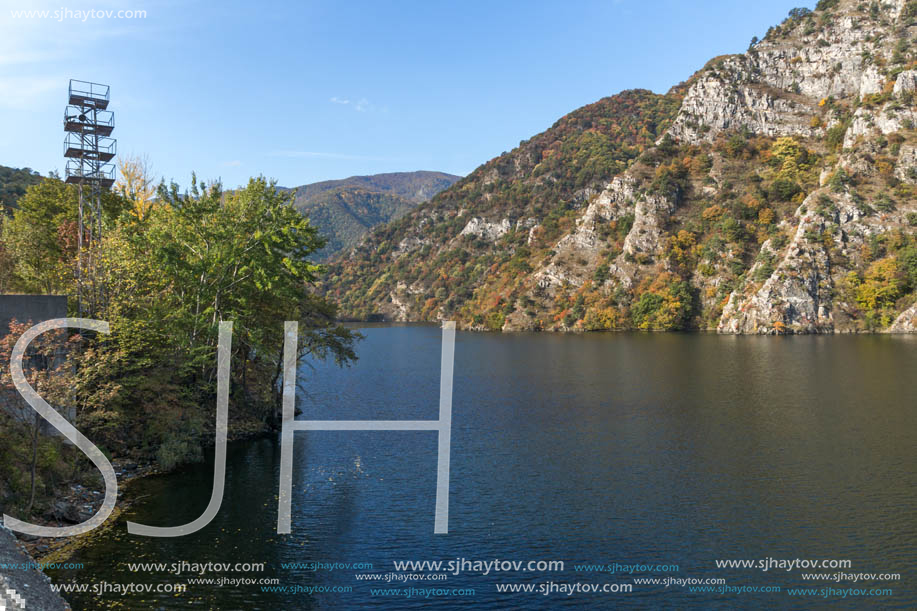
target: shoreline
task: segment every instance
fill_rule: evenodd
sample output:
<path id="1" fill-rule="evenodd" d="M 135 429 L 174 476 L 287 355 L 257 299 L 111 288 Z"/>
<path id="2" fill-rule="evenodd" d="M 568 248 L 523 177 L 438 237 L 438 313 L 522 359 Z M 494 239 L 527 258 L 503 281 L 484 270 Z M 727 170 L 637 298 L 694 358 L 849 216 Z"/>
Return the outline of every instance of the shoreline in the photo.
<path id="1" fill-rule="evenodd" d="M 715 328 L 655 329 L 622 328 L 616 329 L 599 329 L 591 330 L 571 328 L 519 328 L 492 330 L 480 325 L 465 325 L 457 322 L 457 330 L 474 333 L 502 335 L 544 334 L 569 335 L 606 334 L 670 334 L 693 335 L 713 335 L 727 337 L 807 336 L 848 336 L 855 335 L 878 336 L 917 336 L 917 329 L 913 330 L 886 329 L 872 330 L 853 328 L 838 329 L 790 330 L 778 332 L 771 329 L 766 332 L 744 333 L 719 331 Z M 376 321 L 349 319 L 342 319 L 337 322 L 351 329 L 369 328 L 416 327 L 432 326 L 438 328 L 445 320 L 434 321 L 422 320 L 397 320 Z"/>
<path id="2" fill-rule="evenodd" d="M 62 538 L 52 537 L 35 537 L 13 534 L 35 563 L 66 563 L 74 553 L 86 546 L 91 544 L 93 540 L 116 526 L 121 516 L 140 499 L 130 498 L 128 491 L 132 485 L 149 477 L 164 475 L 177 471 L 181 466 L 169 471 L 163 471 L 150 464 L 138 466 L 129 461 L 113 461 L 118 479 L 118 490 L 117 503 L 110 516 L 100 526 L 85 534 Z M 84 488 L 78 484 L 73 484 L 70 488 L 79 487 L 85 492 L 80 498 L 85 500 L 89 496 L 94 497 L 92 501 L 83 504 L 90 507 L 93 514 L 99 509 L 105 488 Z M 272 435 L 275 431 L 265 430 L 260 432 L 246 431 L 233 435 L 227 440 L 227 444 L 234 444 Z M 214 446 L 210 443 L 204 446 L 205 449 Z M 62 524 L 47 524 L 55 527 Z"/>

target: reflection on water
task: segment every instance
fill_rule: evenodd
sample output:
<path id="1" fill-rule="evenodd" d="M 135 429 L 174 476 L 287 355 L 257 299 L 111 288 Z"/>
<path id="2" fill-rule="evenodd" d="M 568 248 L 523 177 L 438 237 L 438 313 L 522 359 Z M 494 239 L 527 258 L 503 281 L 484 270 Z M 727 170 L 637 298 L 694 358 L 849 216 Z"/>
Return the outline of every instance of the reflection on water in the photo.
<path id="1" fill-rule="evenodd" d="M 414 587 L 473 587 L 476 594 L 459 602 L 483 608 L 813 608 L 863 608 L 877 600 L 792 598 L 784 594 L 711 595 L 690 593 L 675 586 L 635 586 L 632 594 L 554 596 L 497 594 L 496 583 L 632 583 L 627 576 L 574 572 L 573 563 L 679 564 L 679 578 L 724 577 L 729 585 L 813 587 L 796 572 L 715 569 L 714 559 L 803 558 L 851 559 L 851 572 L 899 572 L 902 582 L 864 585 L 893 587 L 896 596 L 880 600 L 884 608 L 914 608 L 915 547 L 915 389 L 910 374 L 917 369 L 917 340 L 902 337 L 732 337 L 669 334 L 503 335 L 458 333 L 454 390 L 450 535 L 433 536 L 436 459 L 436 432 L 313 432 L 296 434 L 292 535 L 275 535 L 280 446 L 274 437 L 230 446 L 224 504 L 217 518 L 200 533 L 172 540 L 127 536 L 123 523 L 74 559 L 88 566 L 79 572 L 57 571 L 53 578 L 117 582 L 176 583 L 189 576 L 129 573 L 126 562 L 266 562 L 266 572 L 217 575 L 227 577 L 279 577 L 284 586 L 352 586 L 351 593 L 267 594 L 259 586 L 189 587 L 189 594 L 114 597 L 127 608 L 184 608 L 301 609 L 455 607 L 458 599 L 395 599 L 369 596 L 370 584 L 354 579 L 355 570 L 315 571 L 282 569 L 281 562 L 372 562 L 375 572 L 389 573 L 395 560 L 565 560 L 565 572 L 451 576 L 447 582 L 414 582 Z M 344 371 L 321 363 L 302 369 L 304 388 L 299 400 L 306 419 L 436 419 L 438 412 L 440 330 L 434 327 L 378 327 L 365 329 L 358 365 Z M 138 483 L 131 494 L 147 495 L 127 516 L 141 523 L 166 526 L 190 522 L 205 509 L 210 493 L 212 468 L 206 464 Z M 75 608 L 97 608 L 98 597 L 74 598 Z"/>

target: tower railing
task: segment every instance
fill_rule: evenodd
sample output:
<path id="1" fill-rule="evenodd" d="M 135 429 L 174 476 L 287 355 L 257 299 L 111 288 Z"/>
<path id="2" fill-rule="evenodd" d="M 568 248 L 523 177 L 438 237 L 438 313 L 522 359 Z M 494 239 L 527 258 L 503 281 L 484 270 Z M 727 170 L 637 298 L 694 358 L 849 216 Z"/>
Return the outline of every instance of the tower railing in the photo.
<path id="1" fill-rule="evenodd" d="M 115 126 L 114 117 L 114 113 L 111 111 L 80 107 L 81 106 L 68 105 L 65 110 L 64 117 L 64 128 L 66 132 L 96 134 L 102 136 L 110 136 Z"/>
<path id="2" fill-rule="evenodd" d="M 117 155 L 117 142 L 114 138 L 92 136 L 88 137 L 72 132 L 67 134 L 63 143 L 64 156 L 68 158 L 76 158 L 95 159 L 106 162 L 111 160 Z"/>
<path id="3" fill-rule="evenodd" d="M 78 159 L 68 159 L 65 168 L 66 180 L 65 182 L 73 184 L 86 184 L 97 183 L 107 189 L 113 185 L 115 178 L 115 166 L 111 163 L 94 166 L 83 163 Z"/>
<path id="4" fill-rule="evenodd" d="M 69 86 L 69 94 L 70 104 L 81 106 L 91 106 L 100 109 L 106 109 L 110 100 L 110 86 L 73 79 L 71 78 Z"/>

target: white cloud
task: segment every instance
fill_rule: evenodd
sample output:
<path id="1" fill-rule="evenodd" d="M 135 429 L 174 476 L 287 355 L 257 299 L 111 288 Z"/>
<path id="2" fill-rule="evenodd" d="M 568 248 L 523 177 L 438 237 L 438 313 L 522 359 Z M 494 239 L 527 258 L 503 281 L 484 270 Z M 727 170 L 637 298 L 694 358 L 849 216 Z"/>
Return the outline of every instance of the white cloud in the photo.
<path id="1" fill-rule="evenodd" d="M 330 98 L 330 102 L 335 104 L 349 106 L 358 112 L 376 111 L 376 107 L 366 98 L 361 98 L 357 101 L 353 101 L 347 98 L 343 98 L 335 96 Z"/>

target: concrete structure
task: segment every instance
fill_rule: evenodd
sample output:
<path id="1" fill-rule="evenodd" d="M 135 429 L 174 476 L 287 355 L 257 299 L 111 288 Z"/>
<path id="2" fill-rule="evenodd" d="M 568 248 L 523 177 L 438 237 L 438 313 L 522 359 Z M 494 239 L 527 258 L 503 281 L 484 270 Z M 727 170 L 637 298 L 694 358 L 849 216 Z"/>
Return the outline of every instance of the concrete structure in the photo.
<path id="1" fill-rule="evenodd" d="M 55 295 L 0 295 L 0 336 L 5 336 L 9 331 L 11 321 L 36 324 L 51 319 L 67 317 L 67 296 Z M 18 420 L 27 422 L 35 417 L 35 412 L 29 407 L 15 390 L 0 390 L 0 408 Z M 75 410 L 71 407 L 58 406 L 58 408 L 67 419 L 73 422 L 75 417 Z M 58 431 L 45 422 L 41 420 L 41 431 L 46 434 L 59 435 Z M 27 358 L 24 364 L 27 371 L 30 365 Z M 65 358 L 61 353 L 60 358 Z"/>
<path id="2" fill-rule="evenodd" d="M 63 318 L 67 316 L 67 296 L 59 295 L 0 295 L 0 333 L 8 333 L 10 322 L 15 319 L 20 322 L 26 322 L 31 321 L 35 324 L 48 320 L 58 318 Z"/>

